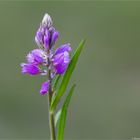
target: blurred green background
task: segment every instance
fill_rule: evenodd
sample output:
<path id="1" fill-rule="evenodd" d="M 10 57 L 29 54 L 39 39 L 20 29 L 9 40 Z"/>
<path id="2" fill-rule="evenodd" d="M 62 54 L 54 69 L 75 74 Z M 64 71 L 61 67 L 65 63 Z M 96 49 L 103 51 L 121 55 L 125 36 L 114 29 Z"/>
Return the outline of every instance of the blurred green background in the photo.
<path id="1" fill-rule="evenodd" d="M 49 138 L 48 118 L 47 107 L 47 97 L 39 95 L 40 84 L 47 78 L 40 76 L 33 77 L 21 74 L 20 62 L 25 62 L 25 56 L 28 52 L 36 47 L 34 40 L 35 33 L 42 19 L 43 15 L 47 12 L 52 16 L 55 28 L 60 32 L 60 37 L 57 46 L 63 43 L 70 42 L 74 51 L 81 39 L 86 38 L 86 45 L 80 57 L 79 61 L 70 83 L 75 82 L 77 86 L 70 105 L 65 133 L 65 139 L 126 139 L 134 137 L 140 137 L 140 1 L 118 1 L 120 2 L 110 1 L 76 1 L 78 2 L 70 1 L 59 1 L 45 1 L 24 1 L 20 2 L 16 1 L 11 1 L 3 2 L 1 0 L 0 5 L 0 88 L 0 139 L 42 139 Z"/>

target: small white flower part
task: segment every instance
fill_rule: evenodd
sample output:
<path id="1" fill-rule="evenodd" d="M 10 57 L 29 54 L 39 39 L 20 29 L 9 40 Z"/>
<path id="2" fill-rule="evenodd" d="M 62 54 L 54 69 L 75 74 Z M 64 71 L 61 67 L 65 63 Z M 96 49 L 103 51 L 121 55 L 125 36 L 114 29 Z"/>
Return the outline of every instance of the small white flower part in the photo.
<path id="1" fill-rule="evenodd" d="M 47 13 L 46 13 L 43 18 L 42 23 L 43 26 L 49 28 L 51 27 L 53 23 L 51 18 L 49 14 Z"/>

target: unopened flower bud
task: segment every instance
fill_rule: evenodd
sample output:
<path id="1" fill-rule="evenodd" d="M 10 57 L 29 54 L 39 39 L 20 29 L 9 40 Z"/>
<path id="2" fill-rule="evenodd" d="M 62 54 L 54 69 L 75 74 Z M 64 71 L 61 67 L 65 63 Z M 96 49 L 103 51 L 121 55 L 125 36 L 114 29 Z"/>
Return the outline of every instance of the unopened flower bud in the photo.
<path id="1" fill-rule="evenodd" d="M 43 18 L 42 22 L 42 26 L 49 28 L 52 26 L 52 20 L 49 14 L 46 13 Z"/>
<path id="2" fill-rule="evenodd" d="M 43 95 L 47 93 L 49 89 L 50 82 L 49 81 L 42 83 L 42 85 L 40 90 L 40 94 Z"/>
<path id="3" fill-rule="evenodd" d="M 35 37 L 35 42 L 36 42 L 38 46 L 42 46 L 40 45 L 44 42 L 42 42 L 43 38 L 43 36 L 40 30 L 38 30 Z"/>
<path id="4" fill-rule="evenodd" d="M 48 30 L 46 28 L 44 39 L 44 46 L 46 49 L 47 51 L 49 49 L 50 41 L 50 34 Z"/>
<path id="5" fill-rule="evenodd" d="M 58 31 L 54 31 L 52 35 L 52 44 L 53 46 L 56 42 L 59 36 L 59 35 Z"/>

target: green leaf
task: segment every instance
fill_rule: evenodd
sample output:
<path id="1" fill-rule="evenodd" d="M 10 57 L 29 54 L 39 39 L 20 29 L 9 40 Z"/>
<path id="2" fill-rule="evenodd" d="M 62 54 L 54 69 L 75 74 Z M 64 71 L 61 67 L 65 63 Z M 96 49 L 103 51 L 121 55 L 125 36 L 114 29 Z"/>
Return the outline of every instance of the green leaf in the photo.
<path id="1" fill-rule="evenodd" d="M 56 92 L 56 89 L 59 83 L 59 81 L 62 81 L 60 80 L 62 77 L 62 75 L 57 75 L 53 81 L 52 85 L 53 91 L 52 101 L 53 100 L 54 100 Z"/>
<path id="2" fill-rule="evenodd" d="M 62 110 L 61 109 L 56 113 L 55 118 L 55 127 L 57 127 L 58 121 L 59 121 Z"/>
<path id="3" fill-rule="evenodd" d="M 71 76 L 74 69 L 78 60 L 78 58 L 81 52 L 85 42 L 85 40 L 81 41 L 81 42 L 78 47 L 74 54 L 68 67 L 64 75 L 60 86 L 57 93 L 56 94 L 55 99 L 54 97 L 51 103 L 51 110 L 55 110 L 56 107 L 59 102 L 60 99 L 64 93 L 66 89 Z"/>
<path id="4" fill-rule="evenodd" d="M 58 128 L 58 132 L 57 139 L 59 140 L 63 140 L 64 134 L 65 125 L 66 121 L 67 112 L 69 103 L 73 92 L 75 88 L 75 83 L 71 88 L 68 94 L 64 103 L 62 107 L 61 115 L 60 116 L 60 120 Z"/>
<path id="5" fill-rule="evenodd" d="M 61 79 L 61 75 L 57 75 L 56 79 L 55 80 L 53 85 L 53 89 L 57 89 L 56 88 L 58 84 L 60 79 Z"/>

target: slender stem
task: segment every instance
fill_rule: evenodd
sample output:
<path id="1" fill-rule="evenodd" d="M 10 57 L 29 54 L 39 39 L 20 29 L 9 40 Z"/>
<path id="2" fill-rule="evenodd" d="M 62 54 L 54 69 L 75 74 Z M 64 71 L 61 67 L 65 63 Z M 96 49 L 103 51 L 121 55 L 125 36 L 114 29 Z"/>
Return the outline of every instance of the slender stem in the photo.
<path id="1" fill-rule="evenodd" d="M 54 117 L 54 112 L 50 110 L 52 97 L 53 96 L 52 85 L 51 71 L 49 68 L 48 73 L 48 78 L 50 82 L 49 90 L 48 97 L 48 102 L 49 116 L 49 120 L 50 134 L 51 140 L 56 140 L 55 130 Z M 48 61 L 49 63 L 49 58 Z"/>
<path id="2" fill-rule="evenodd" d="M 49 112 L 49 116 L 50 130 L 51 140 L 56 140 L 55 131 L 54 121 L 54 117 L 53 112 Z"/>

